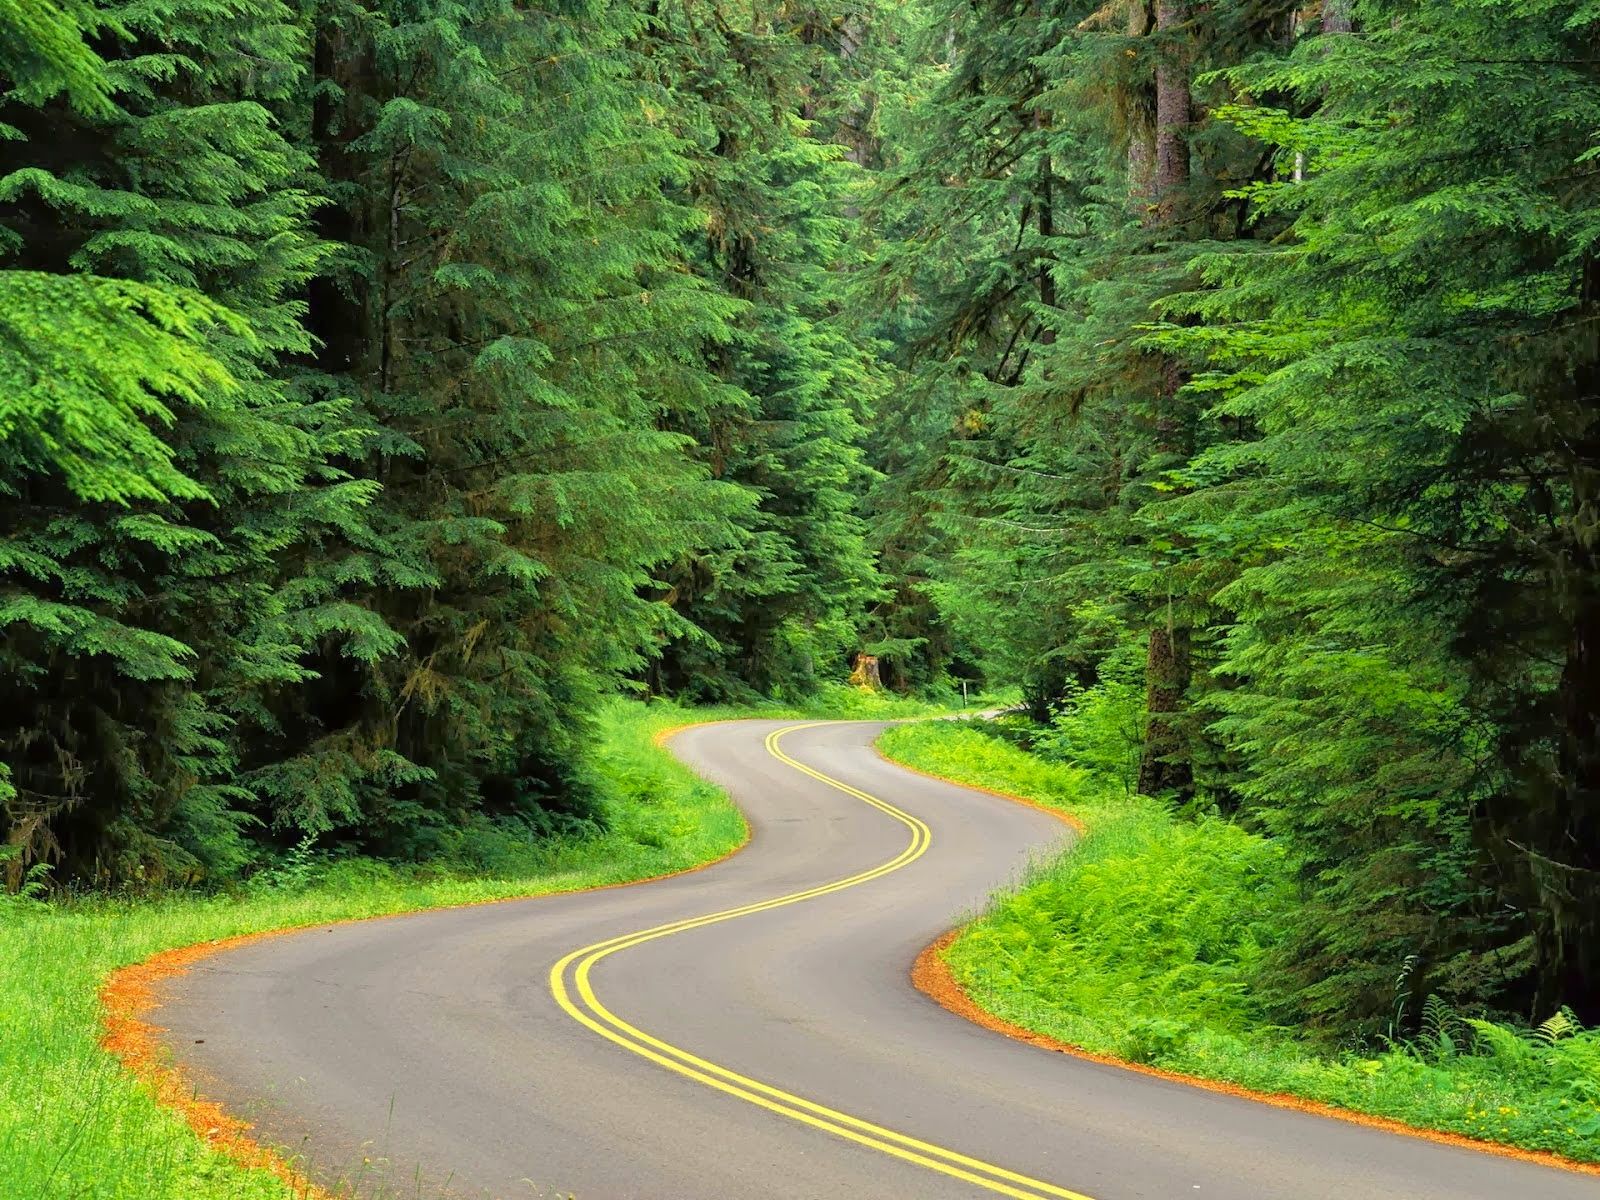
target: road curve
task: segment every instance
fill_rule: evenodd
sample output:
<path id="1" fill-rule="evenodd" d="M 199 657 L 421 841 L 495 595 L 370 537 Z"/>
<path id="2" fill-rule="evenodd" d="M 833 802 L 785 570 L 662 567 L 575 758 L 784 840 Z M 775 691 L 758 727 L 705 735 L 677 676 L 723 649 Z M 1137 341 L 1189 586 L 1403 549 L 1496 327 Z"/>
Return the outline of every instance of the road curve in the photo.
<path id="1" fill-rule="evenodd" d="M 791 724 L 753 721 L 691 728 L 672 741 L 673 752 L 731 792 L 749 817 L 754 839 L 743 852 L 711 868 L 646 885 L 333 926 L 243 946 L 209 958 L 166 987 L 160 1017 L 174 1055 L 207 1094 L 256 1124 L 261 1138 L 304 1156 L 315 1176 L 354 1183 L 360 1196 L 613 1200 L 939 1200 L 1006 1195 L 1028 1200 L 1369 1200 L 1596 1200 L 1600 1180 L 1263 1105 L 1040 1050 L 965 1023 L 911 989 L 907 976 L 915 954 L 1066 831 L 1045 813 L 905 772 L 875 757 L 876 723 Z"/>

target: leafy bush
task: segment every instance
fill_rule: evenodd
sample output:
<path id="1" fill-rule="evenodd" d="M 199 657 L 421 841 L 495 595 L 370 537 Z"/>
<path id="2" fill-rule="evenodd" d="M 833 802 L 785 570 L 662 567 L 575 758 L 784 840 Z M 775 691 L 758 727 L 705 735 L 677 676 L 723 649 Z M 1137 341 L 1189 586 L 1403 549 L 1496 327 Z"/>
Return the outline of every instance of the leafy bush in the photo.
<path id="1" fill-rule="evenodd" d="M 1136 679 L 1111 677 L 1087 689 L 1069 682 L 1065 689 L 1063 706 L 1037 741 L 1039 752 L 1078 765 L 1117 784 L 1127 796 L 1136 789 L 1146 721 L 1144 685 Z"/>
<path id="2" fill-rule="evenodd" d="M 293 847 L 261 870 L 251 876 L 246 885 L 246 890 L 254 894 L 302 891 L 321 880 L 329 857 L 314 850 L 316 838 L 308 833 Z"/>

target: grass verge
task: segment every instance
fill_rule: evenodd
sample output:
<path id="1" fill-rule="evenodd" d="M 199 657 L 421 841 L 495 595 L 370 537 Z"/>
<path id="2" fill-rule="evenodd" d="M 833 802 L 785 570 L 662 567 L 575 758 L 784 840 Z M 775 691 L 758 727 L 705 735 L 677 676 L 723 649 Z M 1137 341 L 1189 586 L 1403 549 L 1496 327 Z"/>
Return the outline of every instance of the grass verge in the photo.
<path id="1" fill-rule="evenodd" d="M 885 756 L 921 771 L 1061 809 L 1082 820 L 1090 832 L 1079 844 L 1002 896 L 943 951 L 946 964 L 972 1002 L 1007 1024 L 1089 1052 L 1261 1093 L 1296 1097 L 1347 1112 L 1588 1164 L 1600 1163 L 1600 1033 L 1557 1022 L 1534 1031 L 1466 1019 L 1434 1007 L 1421 1034 L 1365 1050 L 1331 1051 L 1266 1022 L 1261 1014 L 1259 962 L 1294 898 L 1285 864 L 1274 843 L 1222 820 L 1181 821 L 1086 770 L 1038 757 L 969 725 L 930 722 L 892 728 L 878 742 Z"/>
<path id="2" fill-rule="evenodd" d="M 686 723 L 752 717 L 811 719 L 886 719 L 937 714 L 950 706 L 831 685 L 795 705 L 685 709 L 666 702 L 615 701 L 603 714 L 593 763 L 611 816 L 607 831 L 596 837 L 531 841 L 480 829 L 446 848 L 449 861 L 419 866 L 298 854 L 235 891 L 142 897 L 91 896 L 49 901 L 0 895 L 0 1196 L 39 1200 L 280 1200 L 305 1193 L 270 1154 L 257 1154 L 226 1114 L 213 1110 L 203 1139 L 158 1094 L 174 1077 L 135 1078 L 103 1047 L 102 985 L 114 971 L 184 947 L 278 929 L 632 882 L 700 866 L 735 850 L 747 836 L 743 819 L 721 791 L 700 780 L 655 744 L 660 735 Z M 182 1098 L 191 1118 L 206 1111 L 186 1097 Z M 170 954 L 152 975 L 176 964 Z"/>
<path id="3" fill-rule="evenodd" d="M 196 1135 L 180 1114 L 158 1103 L 152 1082 L 130 1075 L 102 1045 L 101 986 L 112 971 L 176 948 L 263 931 L 629 882 L 695 867 L 731 852 L 746 839 L 745 823 L 728 798 L 653 744 L 660 734 L 684 723 L 753 715 L 808 715 L 794 710 L 686 709 L 618 701 L 605 712 L 595 759 L 612 817 L 609 830 L 593 838 L 479 846 L 473 864 L 405 867 L 362 859 L 293 861 L 236 891 L 223 894 L 178 893 L 156 898 L 85 897 L 52 902 L 0 895 L 0 1196 L 46 1200 L 280 1200 L 300 1193 L 265 1158 L 243 1162 L 220 1116 L 210 1142 Z"/>

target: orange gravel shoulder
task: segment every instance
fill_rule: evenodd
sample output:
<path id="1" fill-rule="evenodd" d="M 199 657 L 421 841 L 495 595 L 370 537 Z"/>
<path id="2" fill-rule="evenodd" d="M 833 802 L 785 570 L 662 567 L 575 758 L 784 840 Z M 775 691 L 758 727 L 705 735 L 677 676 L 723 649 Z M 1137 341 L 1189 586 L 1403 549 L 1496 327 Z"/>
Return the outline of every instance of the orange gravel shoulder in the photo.
<path id="1" fill-rule="evenodd" d="M 219 1104 L 202 1098 L 182 1071 L 171 1063 L 159 1036 L 164 1031 L 145 1018 L 157 1006 L 156 989 L 160 982 L 184 974 L 195 961 L 222 951 L 287 932 L 282 930 L 250 934 L 168 950 L 113 972 L 100 992 L 104 1032 L 101 1045 L 150 1088 L 158 1104 L 177 1112 L 204 1143 L 244 1168 L 267 1170 L 281 1179 L 295 1196 L 310 1200 L 332 1200 L 332 1194 L 312 1182 L 288 1159 L 255 1141 L 250 1135 L 251 1124 L 227 1113 Z"/>

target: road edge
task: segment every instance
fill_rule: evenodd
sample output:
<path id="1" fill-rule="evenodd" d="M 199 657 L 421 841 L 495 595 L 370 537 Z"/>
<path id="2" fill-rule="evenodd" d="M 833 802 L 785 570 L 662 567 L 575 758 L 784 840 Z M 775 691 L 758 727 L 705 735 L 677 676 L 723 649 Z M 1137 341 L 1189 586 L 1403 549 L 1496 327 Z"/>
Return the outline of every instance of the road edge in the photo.
<path id="1" fill-rule="evenodd" d="M 963 924 L 945 932 L 918 953 L 909 975 L 914 988 L 946 1011 L 993 1032 L 1043 1050 L 1216 1093 L 1390 1133 L 1579 1174 L 1600 1176 L 1600 1166 L 1547 1151 L 1537 1151 L 1408 1123 L 1392 1118 L 1364 1113 L 1286 1093 L 1263 1092 L 1218 1079 L 1180 1073 L 1086 1049 L 1012 1023 L 983 1008 L 958 981 L 943 955 L 968 927 Z M 1079 817 L 1028 798 L 942 776 L 899 761 L 884 753 L 874 742 L 874 752 L 886 762 L 912 774 L 1042 811 L 1067 824 L 1081 839 L 1090 829 Z"/>
<path id="2" fill-rule="evenodd" d="M 738 844 L 717 857 L 686 868 L 647 877 L 586 887 L 411 909 L 373 916 L 282 927 L 171 948 L 109 972 L 98 990 L 102 1046 L 123 1068 L 148 1087 L 157 1106 L 177 1114 L 203 1144 L 248 1170 L 264 1170 L 278 1177 L 298 1200 L 338 1200 L 346 1191 L 331 1192 L 300 1170 L 293 1159 L 249 1136 L 253 1124 L 228 1112 L 219 1102 L 204 1099 L 192 1077 L 171 1060 L 159 1035 L 166 1030 L 146 1018 L 161 1005 L 156 992 L 162 982 L 182 976 L 198 961 L 244 945 L 321 928 L 404 917 L 421 913 L 530 901 L 546 897 L 638 886 L 705 870 L 731 858 L 749 846 L 753 831 L 741 810 L 745 833 Z M 650 741 L 665 752 L 668 740 L 690 729 L 732 723 L 744 717 L 684 723 L 655 732 Z"/>

